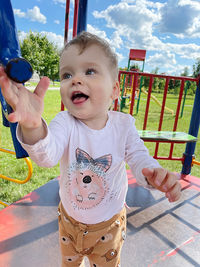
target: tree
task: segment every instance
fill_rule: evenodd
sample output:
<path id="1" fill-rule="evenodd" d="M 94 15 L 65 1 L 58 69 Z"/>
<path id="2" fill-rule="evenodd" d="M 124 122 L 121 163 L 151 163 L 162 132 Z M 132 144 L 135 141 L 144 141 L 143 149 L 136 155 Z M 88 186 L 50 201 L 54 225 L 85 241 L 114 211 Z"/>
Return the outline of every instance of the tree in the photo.
<path id="1" fill-rule="evenodd" d="M 129 69 L 132 70 L 139 70 L 137 71 L 141 72 L 141 70 L 138 64 L 134 63 L 136 64 L 131 65 Z"/>
<path id="2" fill-rule="evenodd" d="M 196 77 L 200 74 L 200 58 L 198 58 L 196 62 L 193 66 L 193 76 Z"/>
<path id="3" fill-rule="evenodd" d="M 29 61 L 33 68 L 38 74 L 40 77 L 44 76 L 48 76 L 51 80 L 55 81 L 55 80 L 59 79 L 59 53 L 57 47 L 47 39 L 47 37 L 38 33 L 34 33 L 30 32 L 27 36 L 20 44 L 22 57 L 23 57 Z"/>
<path id="4" fill-rule="evenodd" d="M 185 89 L 187 94 L 190 95 L 194 95 L 196 90 L 196 84 L 195 82 L 187 81 L 185 85 Z M 189 71 L 188 67 L 185 67 L 183 73 L 181 73 L 181 76 L 184 76 L 189 77 Z M 193 68 L 194 70 L 194 65 Z M 200 66 L 199 69 L 200 71 Z M 196 74 L 195 76 L 197 76 Z M 197 72 L 198 74 L 198 71 Z"/>
<path id="5" fill-rule="evenodd" d="M 166 80 L 162 78 L 159 79 L 158 89 L 158 93 L 163 93 L 165 86 L 165 84 Z"/>
<path id="6" fill-rule="evenodd" d="M 183 73 L 181 73 L 181 76 L 188 77 L 189 75 L 189 71 L 188 67 L 185 67 L 183 71 Z"/>
<path id="7" fill-rule="evenodd" d="M 154 76 L 153 85 L 152 91 L 157 92 L 158 92 L 159 88 L 159 79 L 155 77 Z M 159 69 L 157 66 L 154 70 L 153 69 L 151 73 L 154 74 L 158 74 Z"/>

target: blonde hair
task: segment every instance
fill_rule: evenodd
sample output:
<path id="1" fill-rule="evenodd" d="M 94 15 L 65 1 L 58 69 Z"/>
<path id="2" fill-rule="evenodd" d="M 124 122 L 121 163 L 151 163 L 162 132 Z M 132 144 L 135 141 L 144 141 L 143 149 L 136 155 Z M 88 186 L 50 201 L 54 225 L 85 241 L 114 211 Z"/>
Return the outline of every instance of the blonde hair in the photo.
<path id="1" fill-rule="evenodd" d="M 113 73 L 114 79 L 118 80 L 118 63 L 117 56 L 111 48 L 109 44 L 106 40 L 101 38 L 96 35 L 84 31 L 82 32 L 66 44 L 61 52 L 61 57 L 62 55 L 62 53 L 71 46 L 73 45 L 77 45 L 80 49 L 80 54 L 82 54 L 88 47 L 92 45 L 96 45 L 100 47 L 105 54 L 108 59 L 110 64 L 111 72 Z"/>

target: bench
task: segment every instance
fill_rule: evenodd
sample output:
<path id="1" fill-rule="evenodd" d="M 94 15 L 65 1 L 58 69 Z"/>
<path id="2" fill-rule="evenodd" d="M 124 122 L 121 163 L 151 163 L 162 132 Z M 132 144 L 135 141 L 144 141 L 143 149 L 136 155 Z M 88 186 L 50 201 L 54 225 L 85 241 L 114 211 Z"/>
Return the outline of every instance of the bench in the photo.
<path id="1" fill-rule="evenodd" d="M 148 142 L 158 142 L 177 143 L 183 143 L 196 142 L 198 139 L 195 137 L 189 134 L 182 132 L 164 131 L 159 131 L 143 130 L 139 130 L 138 132 L 142 140 Z"/>

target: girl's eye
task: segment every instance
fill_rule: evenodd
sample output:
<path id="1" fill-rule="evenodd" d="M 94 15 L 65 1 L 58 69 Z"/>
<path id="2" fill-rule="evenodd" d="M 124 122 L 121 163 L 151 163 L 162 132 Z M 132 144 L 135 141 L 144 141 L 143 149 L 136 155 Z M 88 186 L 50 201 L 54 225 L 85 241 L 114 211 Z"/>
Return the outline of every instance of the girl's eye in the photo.
<path id="1" fill-rule="evenodd" d="M 64 73 L 66 74 L 63 74 L 62 78 L 63 76 L 63 79 L 69 79 L 73 76 L 69 73 Z"/>
<path id="2" fill-rule="evenodd" d="M 96 73 L 97 72 L 93 69 L 87 69 L 86 74 L 87 75 L 92 75 Z"/>

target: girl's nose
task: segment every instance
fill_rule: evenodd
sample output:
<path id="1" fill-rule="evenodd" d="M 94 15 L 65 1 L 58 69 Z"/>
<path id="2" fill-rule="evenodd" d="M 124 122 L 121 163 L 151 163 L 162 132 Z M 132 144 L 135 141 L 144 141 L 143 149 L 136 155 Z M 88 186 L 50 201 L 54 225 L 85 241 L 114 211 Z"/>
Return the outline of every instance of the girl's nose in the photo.
<path id="1" fill-rule="evenodd" d="M 82 85 L 83 83 L 83 82 L 80 76 L 77 76 L 73 77 L 72 81 L 72 85 Z"/>
<path id="2" fill-rule="evenodd" d="M 77 85 L 77 84 L 81 85 L 83 83 L 80 81 L 74 81 L 73 80 L 72 85 Z"/>

